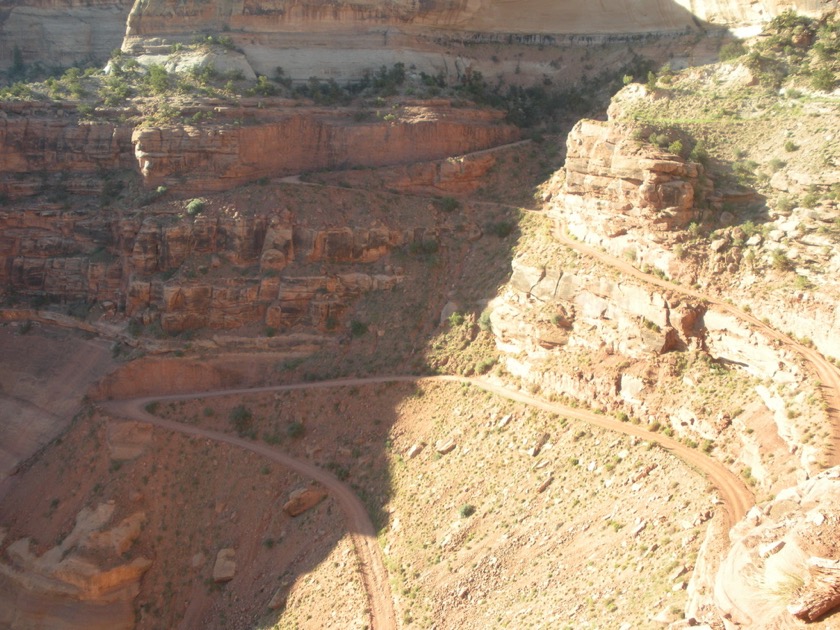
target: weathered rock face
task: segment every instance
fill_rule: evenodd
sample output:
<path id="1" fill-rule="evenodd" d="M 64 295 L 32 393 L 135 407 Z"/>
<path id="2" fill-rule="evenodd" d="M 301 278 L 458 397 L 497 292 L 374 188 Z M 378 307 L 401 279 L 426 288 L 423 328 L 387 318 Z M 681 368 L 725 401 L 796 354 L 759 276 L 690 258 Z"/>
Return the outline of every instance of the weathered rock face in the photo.
<path id="1" fill-rule="evenodd" d="M 0 193 L 10 198 L 31 195 L 51 186 L 63 195 L 71 193 L 88 194 L 98 192 L 102 187 L 101 172 L 134 168 L 134 148 L 131 142 L 131 128 L 109 123 L 79 121 L 73 106 L 45 105 L 34 103 L 4 102 L 0 108 Z"/>
<path id="2" fill-rule="evenodd" d="M 143 512 L 132 514 L 110 528 L 106 528 L 115 511 L 114 503 L 105 503 L 93 508 L 83 508 L 77 517 L 75 527 L 58 545 L 37 556 L 32 549 L 31 541 L 24 537 L 7 546 L 4 560 L 0 564 L 0 625 L 11 628 L 41 627 L 80 628 L 134 628 L 134 615 L 132 601 L 138 593 L 140 579 L 153 563 L 140 555 L 128 560 L 133 555 L 132 546 L 139 536 L 146 518 Z"/>
<path id="3" fill-rule="evenodd" d="M 493 52 L 483 53 L 464 49 L 463 44 L 584 45 L 649 33 L 668 34 L 697 31 L 701 19 L 723 24 L 758 24 L 791 5 L 803 11 L 820 11 L 825 5 L 817 0 L 803 0 L 792 3 L 770 0 L 748 3 L 737 0 L 713 2 L 690 2 L 686 0 L 647 0 L 629 5 L 587 3 L 583 0 L 526 0 L 514 3 L 498 0 L 366 2 L 321 2 L 314 0 L 287 0 L 219 6 L 190 2 L 176 6 L 169 0 L 136 3 L 129 16 L 124 51 L 160 53 L 172 42 L 189 40 L 195 32 L 224 32 L 243 53 L 254 70 L 270 76 L 279 65 L 291 77 L 303 80 L 312 75 L 344 81 L 359 78 L 364 71 L 399 62 L 428 73 L 460 77 L 467 68 L 512 77 L 520 72 L 537 78 L 553 71 L 544 60 L 538 61 L 527 49 L 511 64 L 488 63 Z"/>
<path id="4" fill-rule="evenodd" d="M 327 167 L 377 166 L 450 156 L 517 140 L 519 130 L 499 120 L 501 113 L 450 107 L 447 102 L 404 106 L 396 120 L 353 125 L 349 113 L 304 109 L 264 111 L 255 106 L 219 112 L 217 124 L 202 127 L 132 128 L 109 123 L 78 122 L 70 109 L 34 105 L 8 105 L 0 122 L 0 194 L 19 201 L 38 193 L 39 203 L 22 202 L 0 213 L 0 287 L 54 300 L 100 302 L 146 323 L 159 322 L 167 333 L 204 327 L 231 328 L 260 321 L 277 330 L 300 324 L 324 327 L 339 320 L 349 299 L 368 291 L 390 289 L 402 280 L 400 274 L 382 265 L 364 270 L 395 248 L 433 237 L 419 225 L 368 223 L 338 227 L 331 221 L 311 222 L 285 210 L 247 214 L 225 210 L 187 218 L 183 205 L 133 212 L 92 209 L 96 194 L 103 200 L 114 177 L 129 182 L 138 168 L 147 187 L 167 186 L 170 190 L 190 193 L 227 190 L 251 180 Z M 66 210 L 67 199 L 75 194 L 88 196 L 85 209 Z M 345 265 L 339 270 L 302 268 L 313 263 Z M 241 126 L 229 124 L 239 116 L 250 116 L 252 124 Z M 183 266 L 185 275 L 173 277 Z"/>
<path id="5" fill-rule="evenodd" d="M 107 59 L 111 51 L 120 46 L 125 32 L 126 19 L 132 3 L 128 0 L 37 0 L 30 2 L 17 2 L 13 0 L 4 0 L 0 5 L 0 68 L 8 68 L 12 63 L 15 49 L 20 50 L 24 64 L 40 63 L 46 66 L 67 66 L 93 59 Z"/>
<path id="6" fill-rule="evenodd" d="M 14 291 L 40 295 L 63 301 L 105 302 L 146 324 L 158 321 L 167 333 L 206 327 L 228 329 L 259 321 L 278 330 L 301 324 L 325 327 L 329 321 L 338 321 L 350 300 L 366 292 L 393 289 L 403 278 L 396 270 L 376 263 L 392 249 L 434 236 L 414 226 L 399 229 L 378 224 L 337 227 L 317 226 L 287 211 L 247 216 L 210 213 L 183 219 L 151 212 L 142 217 L 90 217 L 72 212 L 32 211 L 0 215 L 0 230 L 4 235 L 4 263 L 0 268 L 0 283 Z M 307 265 L 321 264 L 316 272 Z"/>
<path id="7" fill-rule="evenodd" d="M 581 240 L 603 247 L 615 255 L 628 255 L 668 272 L 676 257 L 659 244 L 671 240 L 674 229 L 685 228 L 699 217 L 700 211 L 695 208 L 695 190 L 703 170 L 701 165 L 686 161 L 676 155 L 662 152 L 633 139 L 631 129 L 626 125 L 610 121 L 605 122 L 582 120 L 573 129 L 567 141 L 568 153 L 558 192 L 552 197 L 550 215 L 566 225 L 570 233 Z M 647 260 L 647 251 L 656 249 L 656 255 Z"/>
<path id="8" fill-rule="evenodd" d="M 468 42 L 550 44 L 560 41 L 585 43 L 629 34 L 697 31 L 698 20 L 727 25 L 758 24 L 788 8 L 813 14 L 837 4 L 818 0 L 763 0 L 746 3 L 742 0 L 649 0 L 631 5 L 595 4 L 579 0 L 525 0 L 515 3 L 502 0 L 347 1 L 326 3 L 318 0 L 247 1 L 237 4 L 137 0 L 133 5 L 125 0 L 68 1 L 63 2 L 32 0 L 23 4 L 6 0 L 0 4 L 0 69 L 11 66 L 15 48 L 21 51 L 24 63 L 67 64 L 90 59 L 105 60 L 110 52 L 121 45 L 125 51 L 161 52 L 172 43 L 188 41 L 197 33 L 225 33 L 244 53 L 253 70 L 269 75 L 280 65 L 292 76 L 303 79 L 313 75 L 341 79 L 358 77 L 363 70 L 401 61 L 428 72 L 455 75 L 464 59 L 451 51 L 451 45 Z"/>
<path id="9" fill-rule="evenodd" d="M 769 503 L 753 508 L 744 520 L 731 530 L 732 547 L 718 571 L 715 592 L 715 601 L 728 629 L 761 627 L 784 628 L 801 627 L 801 621 L 813 622 L 840 605 L 840 598 L 837 594 L 840 586 L 840 550 L 836 534 L 840 515 L 840 470 L 834 467 L 795 487 L 781 492 Z M 812 625 L 817 628 L 831 627 L 832 621 Z"/>
<path id="10" fill-rule="evenodd" d="M 682 396 L 663 393 L 661 380 L 673 377 L 672 370 L 660 370 L 667 356 L 687 355 L 696 350 L 722 362 L 736 364 L 766 384 L 755 388 L 763 403 L 755 409 L 774 424 L 784 450 L 795 453 L 803 470 L 815 470 L 816 450 L 810 445 L 803 446 L 796 426 L 787 415 L 779 393 L 800 385 L 806 377 L 793 354 L 773 345 L 759 333 L 712 306 L 626 279 L 615 279 L 601 271 L 581 268 L 573 263 L 565 267 L 532 265 L 522 258 L 515 258 L 509 286 L 490 304 L 492 328 L 503 356 L 500 360 L 508 372 L 547 395 L 567 396 L 611 412 L 623 411 L 640 418 L 661 417 L 677 434 L 695 439 L 718 439 L 731 422 L 723 417 L 710 417 L 707 408 L 688 402 L 689 394 Z M 763 469 L 760 458 L 744 448 L 740 455 L 760 478 Z M 679 384 L 694 386 L 690 379 Z M 587 367 L 595 362 L 599 370 Z"/>
<path id="11" fill-rule="evenodd" d="M 219 124 L 136 129 L 131 136 L 138 165 L 148 186 L 164 184 L 173 189 L 198 191 L 219 190 L 262 177 L 284 175 L 326 168 L 375 167 L 441 158 L 510 142 L 518 138 L 518 130 L 501 121 L 501 113 L 456 108 L 440 103 L 433 107 L 408 106 L 398 110 L 394 121 L 351 125 L 350 113 L 321 110 L 299 113 L 291 109 L 279 115 L 275 112 L 263 114 L 255 108 L 243 112 L 226 111 Z M 238 126 L 228 124 L 239 115 L 254 116 L 256 124 Z"/>
<path id="12" fill-rule="evenodd" d="M 166 0 L 135 4 L 128 21 L 127 37 L 151 36 L 183 32 L 190 18 L 191 31 L 228 26 L 232 32 L 347 30 L 366 30 L 384 27 L 418 27 L 492 33 L 621 33 L 679 30 L 692 26 L 692 13 L 700 19 L 728 23 L 756 22 L 793 5 L 801 11 L 820 11 L 825 3 L 814 0 L 787 2 L 768 0 L 748 3 L 731 0 L 704 2 L 650 0 L 634 6 L 601 6 L 579 0 L 556 2 L 544 0 L 525 0 L 512 5 L 502 0 L 471 0 L 456 2 L 442 0 L 379 2 L 337 2 L 325 4 L 316 0 L 278 0 L 272 3 L 246 2 L 239 6 L 211 7 L 195 2 L 180 5 L 176 19 L 164 19 L 173 6 Z"/>
<path id="13" fill-rule="evenodd" d="M 5 102 L 0 113 L 0 193 L 12 198 L 33 194 L 51 186 L 63 194 L 98 192 L 102 186 L 102 173 L 121 169 L 139 171 L 147 188 L 164 184 L 174 191 L 197 193 L 223 190 L 256 179 L 330 168 L 372 167 L 448 157 L 518 140 L 518 129 L 501 121 L 502 113 L 451 107 L 447 101 L 419 103 L 401 108 L 392 120 L 353 125 L 350 112 L 286 107 L 280 101 L 268 112 L 254 103 L 247 107 L 217 110 L 213 124 L 135 128 L 125 125 L 79 121 L 72 108 Z"/>
<path id="14" fill-rule="evenodd" d="M 308 487 L 298 488 L 291 492 L 287 501 L 283 506 L 283 511 L 290 516 L 295 517 L 300 515 L 313 508 L 327 496 L 325 491 L 319 486 L 310 486 Z"/>

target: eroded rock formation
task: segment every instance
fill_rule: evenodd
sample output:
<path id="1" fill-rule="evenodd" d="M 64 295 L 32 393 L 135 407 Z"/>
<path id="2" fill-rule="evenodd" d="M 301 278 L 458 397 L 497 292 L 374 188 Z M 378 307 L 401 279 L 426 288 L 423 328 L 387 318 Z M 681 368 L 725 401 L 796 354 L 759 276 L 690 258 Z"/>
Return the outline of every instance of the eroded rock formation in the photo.
<path id="1" fill-rule="evenodd" d="M 0 622 L 11 629 L 37 627 L 60 628 L 134 628 L 133 600 L 139 591 L 139 580 L 153 563 L 140 555 L 130 559 L 132 546 L 139 536 L 146 518 L 142 511 L 132 514 L 110 528 L 106 529 L 114 514 L 115 506 L 112 502 L 84 509 L 78 514 L 74 529 L 54 547 L 39 555 L 33 551 L 31 540 L 23 538 L 7 546 L 4 560 L 0 565 Z"/>
<path id="2" fill-rule="evenodd" d="M 774 500 L 754 508 L 731 532 L 732 546 L 718 573 L 714 599 L 722 612 L 728 629 L 761 627 L 786 628 L 801 627 L 801 621 L 814 621 L 840 606 L 840 577 L 837 572 L 837 563 L 840 558 L 836 534 L 840 513 L 840 470 L 832 468 L 797 486 L 779 493 Z"/>

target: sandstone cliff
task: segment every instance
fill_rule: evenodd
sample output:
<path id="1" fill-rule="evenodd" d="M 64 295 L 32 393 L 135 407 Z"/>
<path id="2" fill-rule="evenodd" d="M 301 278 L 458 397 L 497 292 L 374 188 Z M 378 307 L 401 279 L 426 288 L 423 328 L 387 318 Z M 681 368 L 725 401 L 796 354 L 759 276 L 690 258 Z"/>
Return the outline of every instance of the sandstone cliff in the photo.
<path id="1" fill-rule="evenodd" d="M 464 43 L 565 45 L 580 44 L 642 34 L 691 32 L 702 29 L 703 22 L 726 26 L 759 24 L 788 7 L 814 14 L 837 4 L 818 0 L 744 2 L 737 0 L 647 0 L 639 5 L 592 4 L 581 0 L 508 2 L 500 0 L 365 2 L 317 2 L 310 0 L 278 0 L 269 3 L 209 4 L 199 2 L 173 3 L 167 0 L 139 1 L 132 6 L 123 0 L 102 1 L 94 3 L 6 2 L 0 6 L 0 68 L 9 68 L 18 49 L 25 64 L 65 65 L 91 59 L 104 62 L 109 52 L 121 44 L 124 50 L 160 54 L 172 43 L 189 41 L 197 33 L 222 33 L 241 49 L 254 70 L 271 76 L 278 65 L 300 80 L 313 75 L 343 79 L 358 77 L 363 70 L 401 61 L 428 72 L 456 75 L 461 67 L 484 55 L 468 51 L 454 52 Z M 529 66 L 528 54 L 515 60 L 516 67 Z M 540 76 L 537 65 L 529 75 Z"/>
<path id="2" fill-rule="evenodd" d="M 257 108 L 221 112 L 218 122 L 199 126 L 143 127 L 133 131 L 132 140 L 139 168 L 148 186 L 164 184 L 173 189 L 194 191 L 223 190 L 265 176 L 279 176 L 321 169 L 381 166 L 442 158 L 510 142 L 518 138 L 518 130 L 502 121 L 502 113 L 453 108 L 444 103 L 429 107 L 419 103 L 406 105 L 387 114 L 393 120 L 353 124 L 351 111 L 329 110 L 296 111 L 292 109 L 265 113 Z M 252 119 L 250 124 L 231 125 L 230 120 L 238 120 L 246 116 Z"/>
<path id="3" fill-rule="evenodd" d="M 50 1 L 17 2 L 13 0 L 4 0 L 0 5 L 0 68 L 6 69 L 13 63 L 15 48 L 19 51 L 24 65 L 41 64 L 47 67 L 76 65 L 92 60 L 105 60 L 115 48 L 120 46 L 124 36 L 126 20 L 132 4 L 131 0 Z"/>
<path id="4" fill-rule="evenodd" d="M 353 112 L 296 107 L 270 102 L 253 102 L 241 108 L 216 108 L 211 114 L 214 121 L 199 125 L 175 122 L 157 127 L 79 120 L 73 107 L 52 106 L 29 103 L 5 103 L 0 111 L 0 193 L 11 198 L 30 195 L 57 185 L 66 193 L 99 192 L 103 176 L 121 170 L 139 171 L 148 189 L 164 184 L 174 191 L 197 194 L 210 190 L 223 190 L 264 177 L 274 177 L 326 168 L 379 166 L 442 158 L 518 140 L 518 129 L 502 121 L 502 113 L 452 107 L 448 102 L 410 103 L 389 111 L 387 120 L 379 120 L 369 111 L 374 122 L 353 124 Z"/>

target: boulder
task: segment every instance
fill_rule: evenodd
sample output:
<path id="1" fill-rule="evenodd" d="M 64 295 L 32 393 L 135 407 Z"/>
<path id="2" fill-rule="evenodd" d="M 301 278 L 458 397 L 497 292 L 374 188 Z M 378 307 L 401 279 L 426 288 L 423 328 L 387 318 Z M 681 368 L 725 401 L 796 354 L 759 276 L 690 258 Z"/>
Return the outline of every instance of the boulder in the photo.
<path id="1" fill-rule="evenodd" d="M 295 490 L 291 492 L 287 501 L 283 506 L 283 511 L 290 516 L 295 517 L 305 512 L 314 507 L 324 499 L 327 495 L 326 491 L 319 486 L 307 486 Z"/>
<path id="2" fill-rule="evenodd" d="M 220 550 L 217 554 L 216 560 L 213 569 L 212 577 L 215 583 L 220 583 L 227 582 L 233 579 L 236 572 L 235 549 L 231 548 L 225 548 Z"/>

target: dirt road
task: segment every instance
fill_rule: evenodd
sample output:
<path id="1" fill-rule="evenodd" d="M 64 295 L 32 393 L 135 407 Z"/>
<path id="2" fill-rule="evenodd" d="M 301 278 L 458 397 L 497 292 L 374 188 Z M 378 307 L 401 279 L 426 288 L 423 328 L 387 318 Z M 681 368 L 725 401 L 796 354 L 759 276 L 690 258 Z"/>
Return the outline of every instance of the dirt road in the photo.
<path id="1" fill-rule="evenodd" d="M 185 396 L 168 396 L 164 398 L 146 398 L 102 403 L 102 407 L 113 415 L 149 423 L 168 430 L 228 444 L 250 451 L 267 458 L 323 485 L 338 503 L 348 520 L 348 530 L 356 550 L 370 607 L 371 626 L 376 630 L 396 629 L 396 620 L 388 577 L 381 551 L 376 538 L 376 532 L 365 507 L 350 487 L 343 483 L 326 470 L 305 461 L 292 457 L 266 445 L 234 436 L 156 417 L 146 411 L 145 406 L 154 400 L 173 400 L 185 398 L 208 397 L 259 391 L 267 391 L 273 388 L 262 388 L 258 390 L 231 390 L 224 392 L 202 393 Z"/>
<path id="2" fill-rule="evenodd" d="M 748 313 L 733 305 L 690 288 L 685 287 L 642 272 L 627 261 L 613 256 L 593 247 L 574 240 L 568 236 L 564 229 L 558 227 L 555 232 L 556 238 L 564 245 L 586 256 L 596 259 L 628 276 L 632 276 L 649 284 L 701 300 L 752 325 L 766 337 L 779 343 L 788 349 L 800 355 L 810 364 L 820 380 L 822 395 L 828 406 L 827 412 L 832 425 L 832 445 L 828 453 L 830 465 L 840 465 L 840 370 L 823 357 L 817 350 L 807 347 Z"/>
<path id="3" fill-rule="evenodd" d="M 155 417 L 144 409 L 152 401 L 169 401 L 271 392 L 318 389 L 398 382 L 412 383 L 425 382 L 466 383 L 514 401 L 596 425 L 603 428 L 639 437 L 659 444 L 702 474 L 717 488 L 727 514 L 727 529 L 746 514 L 753 503 L 753 496 L 740 480 L 717 461 L 666 436 L 646 431 L 640 427 L 592 412 L 546 401 L 488 380 L 451 376 L 418 377 L 414 376 L 382 376 L 253 388 L 232 389 L 105 402 L 100 404 L 109 414 L 152 424 L 164 429 L 225 443 L 257 453 L 324 485 L 340 505 L 346 516 L 362 572 L 362 576 L 370 606 L 371 626 L 376 629 L 396 629 L 396 620 L 387 572 L 382 552 L 377 542 L 375 529 L 363 504 L 351 489 L 327 471 L 310 463 L 290 456 L 267 445 L 219 432 Z"/>

